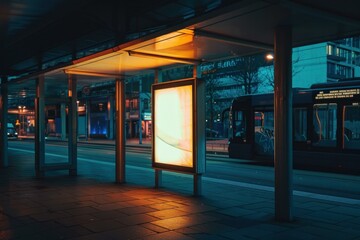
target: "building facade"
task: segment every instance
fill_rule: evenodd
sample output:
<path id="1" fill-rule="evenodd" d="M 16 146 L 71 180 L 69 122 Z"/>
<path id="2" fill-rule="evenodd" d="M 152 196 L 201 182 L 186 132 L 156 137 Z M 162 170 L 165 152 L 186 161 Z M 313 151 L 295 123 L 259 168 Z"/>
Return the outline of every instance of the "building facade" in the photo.
<path id="1" fill-rule="evenodd" d="M 360 76 L 360 37 L 354 37 L 352 38 L 342 39 L 337 41 L 325 42 L 317 44 L 300 47 L 293 50 L 293 87 L 309 88 L 313 83 L 335 82 L 340 79 L 357 77 Z"/>

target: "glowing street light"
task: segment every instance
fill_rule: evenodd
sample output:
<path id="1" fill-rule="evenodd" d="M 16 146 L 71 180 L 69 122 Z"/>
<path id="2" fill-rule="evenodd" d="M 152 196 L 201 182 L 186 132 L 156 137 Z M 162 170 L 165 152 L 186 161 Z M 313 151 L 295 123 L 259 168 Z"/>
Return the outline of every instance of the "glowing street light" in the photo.
<path id="1" fill-rule="evenodd" d="M 270 53 L 266 55 L 266 59 L 269 60 L 273 60 L 274 59 L 274 55 L 271 53 Z"/>

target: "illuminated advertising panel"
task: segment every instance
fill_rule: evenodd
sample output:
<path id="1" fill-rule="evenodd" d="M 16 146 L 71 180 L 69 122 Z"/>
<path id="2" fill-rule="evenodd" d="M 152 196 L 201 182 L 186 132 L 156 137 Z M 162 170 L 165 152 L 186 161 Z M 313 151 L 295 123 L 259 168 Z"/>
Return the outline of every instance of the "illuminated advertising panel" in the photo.
<path id="1" fill-rule="evenodd" d="M 153 109 L 152 113 L 153 127 L 153 167 L 160 169 L 172 170 L 193 173 L 197 172 L 197 154 L 198 150 L 196 138 L 196 116 L 195 111 L 196 87 L 196 83 L 195 79 L 181 80 L 155 84 L 152 87 Z"/>

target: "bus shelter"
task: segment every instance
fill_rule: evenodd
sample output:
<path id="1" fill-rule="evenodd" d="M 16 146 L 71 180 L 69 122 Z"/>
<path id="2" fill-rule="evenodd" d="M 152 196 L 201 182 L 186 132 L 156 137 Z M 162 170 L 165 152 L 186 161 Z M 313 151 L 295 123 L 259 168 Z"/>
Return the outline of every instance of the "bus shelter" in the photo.
<path id="1" fill-rule="evenodd" d="M 190 64 L 194 66 L 194 78 L 201 77 L 196 67 L 203 62 L 210 62 L 235 56 L 240 56 L 262 52 L 274 52 L 275 81 L 275 217 L 281 221 L 290 221 L 292 217 L 292 111 L 291 55 L 293 47 L 323 41 L 351 36 L 360 33 L 358 13 L 351 7 L 354 2 L 346 5 L 339 3 L 328 3 L 324 7 L 322 1 L 283 1 L 278 2 L 258 1 L 243 1 L 230 4 L 216 11 L 205 13 L 168 27 L 164 30 L 158 31 L 82 58 L 74 59 L 55 68 L 41 70 L 31 75 L 9 80 L 6 75 L 1 78 L 1 122 L 6 122 L 7 114 L 7 96 L 13 92 L 30 85 L 34 86 L 36 128 L 35 141 L 36 146 L 35 163 L 36 176 L 42 177 L 46 171 L 56 169 L 68 169 L 71 175 L 76 175 L 77 167 L 77 120 L 77 98 L 76 93 L 91 81 L 100 82 L 111 79 L 116 81 L 116 104 L 115 108 L 116 118 L 116 182 L 125 182 L 124 103 L 124 80 L 128 77 L 147 71 L 154 71 L 155 82 L 162 82 L 161 71 L 167 67 L 182 64 Z M 69 118 L 69 162 L 58 164 L 45 164 L 43 110 L 47 101 L 62 102 L 68 104 Z M 1 128 L 1 148 L 6 150 L 7 142 L 5 128 Z M 8 166 L 6 151 L 1 151 L 1 166 Z M 52 93 L 49 89 L 61 89 L 56 93 Z M 161 173 L 156 176 L 161 179 Z"/>

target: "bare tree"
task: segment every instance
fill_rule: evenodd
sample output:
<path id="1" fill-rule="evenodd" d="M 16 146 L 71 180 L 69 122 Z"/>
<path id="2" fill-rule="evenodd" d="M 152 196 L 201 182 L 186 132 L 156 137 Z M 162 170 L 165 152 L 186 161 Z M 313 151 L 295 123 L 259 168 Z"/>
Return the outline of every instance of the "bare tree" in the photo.
<path id="1" fill-rule="evenodd" d="M 260 84 L 259 69 L 265 65 L 266 63 L 264 59 L 263 55 L 254 55 L 250 56 L 245 56 L 236 58 L 236 63 L 232 71 L 230 71 L 229 77 L 235 81 L 241 86 L 243 90 L 243 94 L 251 94 L 257 92 Z"/>
<path id="2" fill-rule="evenodd" d="M 207 119 L 209 119 L 208 126 L 211 129 L 213 129 L 213 125 L 216 114 L 216 111 L 214 105 L 215 101 L 218 97 L 217 91 L 218 91 L 220 84 L 219 86 L 219 81 L 216 77 L 215 75 L 211 74 L 207 75 L 206 75 L 205 79 L 206 89 L 206 111 Z"/>
<path id="3" fill-rule="evenodd" d="M 264 81 L 264 84 L 268 86 L 272 87 L 272 91 L 274 88 L 274 67 L 273 65 L 269 65 L 265 67 L 264 66 L 261 77 Z M 294 67 L 300 60 L 300 56 L 297 56 L 297 58 L 292 60 L 292 78 L 295 76 L 305 68 L 303 67 Z"/>
<path id="4" fill-rule="evenodd" d="M 186 65 L 184 66 L 178 67 L 165 70 L 162 72 L 163 76 L 163 80 L 165 81 L 181 79 L 185 78 L 189 78 L 193 76 L 193 66 L 191 65 Z"/>

